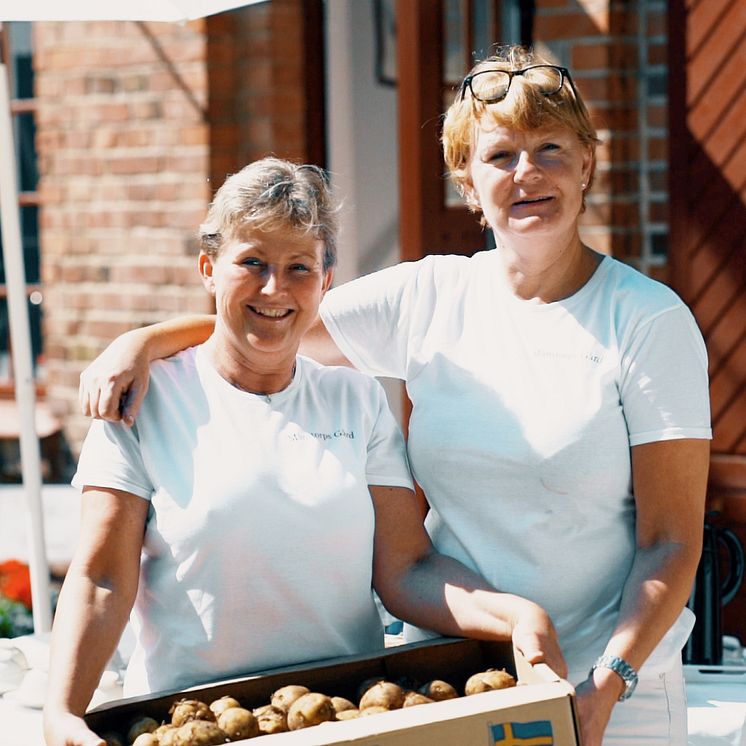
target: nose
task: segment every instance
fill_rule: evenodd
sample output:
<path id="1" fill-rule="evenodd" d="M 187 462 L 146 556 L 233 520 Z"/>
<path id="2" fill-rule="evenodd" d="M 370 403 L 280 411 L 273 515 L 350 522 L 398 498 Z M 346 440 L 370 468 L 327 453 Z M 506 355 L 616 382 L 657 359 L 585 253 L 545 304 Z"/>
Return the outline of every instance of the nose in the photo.
<path id="1" fill-rule="evenodd" d="M 527 181 L 536 178 L 539 174 L 539 169 L 528 151 L 521 151 L 518 155 L 514 171 L 514 180 L 517 182 Z"/>
<path id="2" fill-rule="evenodd" d="M 265 273 L 265 281 L 260 292 L 267 295 L 271 295 L 282 291 L 284 285 L 281 272 L 276 267 L 268 266 Z"/>

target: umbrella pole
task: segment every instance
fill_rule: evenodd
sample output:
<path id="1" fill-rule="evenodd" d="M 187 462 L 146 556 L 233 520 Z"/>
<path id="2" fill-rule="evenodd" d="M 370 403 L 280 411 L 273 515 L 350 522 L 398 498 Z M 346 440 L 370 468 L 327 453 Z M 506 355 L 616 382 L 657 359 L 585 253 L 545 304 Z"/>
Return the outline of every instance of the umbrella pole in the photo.
<path id="1" fill-rule="evenodd" d="M 30 541 L 30 566 L 34 629 L 36 634 L 50 631 L 52 622 L 49 571 L 46 554 L 41 493 L 41 468 L 40 447 L 35 425 L 35 388 L 32 370 L 32 357 L 25 277 L 19 218 L 19 204 L 7 70 L 5 64 L 0 60 L 0 182 L 0 209 L 4 265 L 5 270 L 16 401 L 20 416 L 20 444 L 22 475 L 27 511 L 27 528 Z"/>

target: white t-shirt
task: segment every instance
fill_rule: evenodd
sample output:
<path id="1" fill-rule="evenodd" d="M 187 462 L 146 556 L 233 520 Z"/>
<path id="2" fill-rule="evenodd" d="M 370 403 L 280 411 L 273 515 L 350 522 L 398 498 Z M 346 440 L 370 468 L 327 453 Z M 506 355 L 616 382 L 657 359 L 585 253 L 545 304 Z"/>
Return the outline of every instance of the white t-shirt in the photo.
<path id="1" fill-rule="evenodd" d="M 378 382 L 354 370 L 323 366 L 299 356 L 294 379 L 287 389 L 267 397 L 244 392 L 227 383 L 214 369 L 200 346 L 152 365 L 149 391 L 133 428 L 95 420 L 84 444 L 73 484 L 116 488 L 151 501 L 144 540 L 139 590 L 132 618 L 136 642 L 125 680 L 125 695 L 180 688 L 201 682 L 297 662 L 367 652 L 384 647 L 383 630 L 371 589 L 374 516 L 368 485 L 412 487 L 402 437 Z"/>
<path id="2" fill-rule="evenodd" d="M 341 350 L 359 369 L 372 374 L 404 379 L 413 404 L 408 445 L 410 464 L 432 507 L 427 524 L 436 548 L 480 572 L 495 588 L 530 598 L 550 611 L 574 680 L 582 680 L 608 640 L 619 609 L 622 589 L 635 553 L 635 509 L 631 486 L 630 446 L 664 439 L 711 438 L 706 350 L 691 313 L 669 288 L 606 256 L 586 285 L 568 299 L 548 304 L 523 301 L 509 291 L 494 250 L 472 256 L 433 256 L 392 267 L 349 283 L 328 293 L 321 307 L 322 320 Z M 692 620 L 682 620 L 674 646 L 684 644 Z"/>

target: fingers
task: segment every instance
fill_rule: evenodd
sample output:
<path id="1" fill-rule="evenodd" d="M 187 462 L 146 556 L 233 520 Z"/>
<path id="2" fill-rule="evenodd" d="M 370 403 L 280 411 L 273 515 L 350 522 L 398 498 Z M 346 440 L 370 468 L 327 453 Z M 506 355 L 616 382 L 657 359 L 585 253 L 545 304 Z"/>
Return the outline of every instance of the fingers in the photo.
<path id="1" fill-rule="evenodd" d="M 88 368 L 81 373 L 79 381 L 79 390 L 78 394 L 81 411 L 86 417 L 91 417 L 94 406 L 97 408 L 97 399 L 94 403 L 91 398 L 92 396 L 91 388 L 87 378 Z M 97 388 L 92 390 L 95 391 L 97 397 Z"/>
<path id="2" fill-rule="evenodd" d="M 131 427 L 134 424 L 135 418 L 138 413 L 148 389 L 149 379 L 145 378 L 142 384 L 133 384 L 123 397 L 120 408 L 122 420 L 126 425 Z"/>
<path id="3" fill-rule="evenodd" d="M 103 382 L 95 376 L 87 375 L 87 371 L 84 371 L 80 378 L 79 393 L 79 401 L 82 412 L 85 416 L 112 421 L 117 421 L 121 419 L 120 402 L 126 391 L 125 385 L 119 380 Z"/>
<path id="4" fill-rule="evenodd" d="M 128 379 L 116 378 L 98 386 L 96 392 L 92 392 L 92 397 L 97 399 L 97 408 L 92 416 L 111 421 L 119 421 L 121 418 L 121 403 L 126 396 L 130 382 Z"/>
<path id="5" fill-rule="evenodd" d="M 109 421 L 122 421 L 129 426 L 133 424 L 148 389 L 149 381 L 148 368 L 140 376 L 128 371 L 101 378 L 87 368 L 81 375 L 79 389 L 79 401 L 82 413 L 86 416 Z"/>
<path id="6" fill-rule="evenodd" d="M 568 668 L 560 647 L 556 631 L 547 613 L 539 607 L 534 605 L 522 614 L 514 628 L 512 638 L 515 646 L 531 664 L 545 663 L 557 674 L 563 678 L 567 678 Z"/>
<path id="7" fill-rule="evenodd" d="M 131 425 L 147 390 L 148 378 L 144 378 L 144 385 L 138 384 L 133 376 L 125 373 L 103 377 L 98 376 L 89 366 L 80 376 L 79 393 L 79 401 L 82 413 L 86 416 L 109 421 L 117 421 L 124 420 L 126 424 Z"/>
<path id="8" fill-rule="evenodd" d="M 513 640 L 516 646 L 530 664 L 544 663 L 548 665 L 556 674 L 562 678 L 566 678 L 568 673 L 568 667 L 557 643 L 552 640 L 543 640 L 539 638 L 533 638 L 529 635 L 520 640 Z"/>

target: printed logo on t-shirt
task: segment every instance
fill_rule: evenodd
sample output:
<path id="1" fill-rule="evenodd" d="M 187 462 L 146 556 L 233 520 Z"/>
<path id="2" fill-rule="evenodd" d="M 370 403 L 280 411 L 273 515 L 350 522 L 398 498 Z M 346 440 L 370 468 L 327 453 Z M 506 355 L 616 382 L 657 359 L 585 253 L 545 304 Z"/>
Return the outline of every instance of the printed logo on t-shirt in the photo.
<path id="1" fill-rule="evenodd" d="M 599 364 L 603 362 L 604 358 L 603 354 L 597 351 L 591 352 L 576 352 L 574 351 L 568 352 L 556 350 L 544 350 L 538 349 L 533 351 L 535 357 L 555 359 L 574 360 L 579 360 L 583 359 L 595 364 Z"/>
<path id="2" fill-rule="evenodd" d="M 355 435 L 354 431 L 341 428 L 329 433 L 319 432 L 310 432 L 300 431 L 287 434 L 288 440 L 297 441 L 302 441 L 312 438 L 323 442 L 338 439 L 342 439 L 355 440 Z"/>

